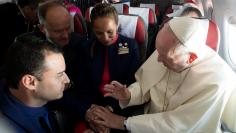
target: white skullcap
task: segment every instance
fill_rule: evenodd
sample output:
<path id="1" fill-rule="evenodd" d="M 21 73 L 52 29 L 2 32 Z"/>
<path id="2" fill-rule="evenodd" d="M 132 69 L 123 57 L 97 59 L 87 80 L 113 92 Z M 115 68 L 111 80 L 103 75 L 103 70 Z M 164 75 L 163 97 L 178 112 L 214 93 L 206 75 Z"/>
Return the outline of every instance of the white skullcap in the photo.
<path id="1" fill-rule="evenodd" d="M 181 43 L 187 47 L 190 51 L 196 53 L 197 55 L 200 54 L 202 55 L 204 53 L 203 46 L 205 50 L 206 44 L 206 40 L 208 31 L 208 27 L 209 23 L 208 20 L 194 19 L 195 18 L 185 17 L 176 17 L 178 18 L 174 18 L 168 22 L 170 28 Z"/>
<path id="2" fill-rule="evenodd" d="M 174 33 L 181 43 L 185 45 L 185 44 L 194 33 L 195 33 L 199 26 L 198 27 L 199 22 L 195 19 L 190 18 L 186 17 L 178 17 L 180 18 L 175 18 L 170 21 L 168 22 L 170 23 L 168 23 L 171 29 Z"/>

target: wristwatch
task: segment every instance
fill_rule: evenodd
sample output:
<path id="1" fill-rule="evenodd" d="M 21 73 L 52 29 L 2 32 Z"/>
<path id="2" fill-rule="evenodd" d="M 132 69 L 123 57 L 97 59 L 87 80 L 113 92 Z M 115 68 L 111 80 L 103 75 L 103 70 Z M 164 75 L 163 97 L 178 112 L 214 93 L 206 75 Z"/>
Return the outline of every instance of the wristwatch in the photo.
<path id="1" fill-rule="evenodd" d="M 123 125 L 125 130 L 129 130 L 127 128 L 127 119 L 129 118 L 125 118 Z"/>

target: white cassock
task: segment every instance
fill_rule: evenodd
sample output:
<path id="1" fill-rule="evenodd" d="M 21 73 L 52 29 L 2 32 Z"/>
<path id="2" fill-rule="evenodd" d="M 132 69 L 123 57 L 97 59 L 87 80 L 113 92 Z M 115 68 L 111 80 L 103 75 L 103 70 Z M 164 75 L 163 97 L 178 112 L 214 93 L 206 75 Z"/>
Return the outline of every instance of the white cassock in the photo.
<path id="1" fill-rule="evenodd" d="M 145 107 L 145 114 L 127 118 L 127 128 L 133 133 L 212 133 L 221 132 L 220 127 L 222 113 L 231 93 L 236 87 L 236 75 L 228 65 L 210 48 L 203 43 L 196 52 L 202 55 L 187 69 L 180 73 L 176 73 L 168 69 L 161 63 L 157 62 L 158 53 L 155 51 L 145 63 L 140 68 L 136 73 L 136 82 L 128 87 L 131 93 L 131 98 L 127 106 L 120 103 L 121 107 L 125 107 L 147 103 Z M 174 30 L 173 25 L 170 21 L 170 27 Z M 187 20 L 192 18 L 186 18 Z M 198 25 L 196 28 L 199 29 Z M 200 41 L 204 41 L 204 39 Z"/>

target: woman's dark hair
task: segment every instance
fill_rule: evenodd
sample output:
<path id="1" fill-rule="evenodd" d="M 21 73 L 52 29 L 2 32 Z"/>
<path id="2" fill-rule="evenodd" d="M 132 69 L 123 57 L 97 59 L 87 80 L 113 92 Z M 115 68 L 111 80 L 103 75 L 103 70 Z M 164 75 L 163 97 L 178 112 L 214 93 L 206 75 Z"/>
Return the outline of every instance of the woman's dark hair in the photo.
<path id="1" fill-rule="evenodd" d="M 90 16 L 92 25 L 94 24 L 94 22 L 97 18 L 106 17 L 112 17 L 115 21 L 116 24 L 118 24 L 118 14 L 116 10 L 111 4 L 105 3 L 100 3 L 96 4 L 94 8 L 93 8 Z"/>

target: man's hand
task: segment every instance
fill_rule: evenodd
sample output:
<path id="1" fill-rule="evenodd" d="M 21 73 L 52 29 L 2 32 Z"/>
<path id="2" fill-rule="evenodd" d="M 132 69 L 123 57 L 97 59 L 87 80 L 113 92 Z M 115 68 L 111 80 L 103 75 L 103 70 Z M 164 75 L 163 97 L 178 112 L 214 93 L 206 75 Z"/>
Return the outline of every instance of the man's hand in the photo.
<path id="1" fill-rule="evenodd" d="M 89 129 L 88 129 L 83 132 L 84 133 L 95 133 L 93 130 Z"/>
<path id="2" fill-rule="evenodd" d="M 105 127 L 106 126 L 100 125 L 98 124 L 94 122 L 94 121 L 98 119 L 98 118 L 94 112 L 94 111 L 99 109 L 100 108 L 104 108 L 102 107 L 97 105 L 93 105 L 87 110 L 86 115 L 85 117 L 87 122 L 88 122 L 90 127 L 95 131 L 99 133 L 109 133 L 110 129 Z M 108 107 L 107 110 L 109 110 Z M 90 132 L 89 130 L 88 132 Z"/>
<path id="3" fill-rule="evenodd" d="M 112 112 L 105 108 L 96 108 L 98 109 L 94 110 L 94 112 L 98 118 L 99 119 L 97 119 L 93 121 L 99 125 L 102 125 L 109 128 L 119 129 L 124 130 L 125 128 L 124 129 L 124 124 L 123 124 L 125 119 L 126 119 L 125 117 L 114 114 Z"/>
<path id="4" fill-rule="evenodd" d="M 112 81 L 110 84 L 106 84 L 104 87 L 104 89 L 107 93 L 106 92 L 104 96 L 107 97 L 109 96 L 114 98 L 122 102 L 124 102 L 125 100 L 125 102 L 129 101 L 131 96 L 130 92 L 126 87 L 126 85 L 122 85 L 122 84 L 116 81 Z"/>

